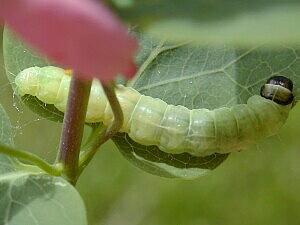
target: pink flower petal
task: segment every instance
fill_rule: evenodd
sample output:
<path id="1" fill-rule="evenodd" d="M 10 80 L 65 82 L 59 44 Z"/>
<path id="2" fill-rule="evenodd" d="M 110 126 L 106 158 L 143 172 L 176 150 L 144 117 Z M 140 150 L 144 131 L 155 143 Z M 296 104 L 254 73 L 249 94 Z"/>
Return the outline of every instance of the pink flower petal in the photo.
<path id="1" fill-rule="evenodd" d="M 122 74 L 126 76 L 127 77 L 132 77 L 136 74 L 137 70 L 136 64 L 132 61 L 131 61 L 126 69 L 122 71 Z"/>
<path id="2" fill-rule="evenodd" d="M 134 54 L 137 49 L 137 41 L 129 35 L 126 28 L 117 20 L 105 6 L 93 0 L 0 0 L 0 18 L 2 16 L 9 26 L 23 37 L 27 41 L 51 59 L 65 67 L 69 67 L 81 73 L 83 78 L 90 78 L 95 77 L 104 82 L 111 80 L 120 72 L 128 71 L 132 71 L 132 65 Z M 133 73 L 125 73 L 129 77 Z"/>

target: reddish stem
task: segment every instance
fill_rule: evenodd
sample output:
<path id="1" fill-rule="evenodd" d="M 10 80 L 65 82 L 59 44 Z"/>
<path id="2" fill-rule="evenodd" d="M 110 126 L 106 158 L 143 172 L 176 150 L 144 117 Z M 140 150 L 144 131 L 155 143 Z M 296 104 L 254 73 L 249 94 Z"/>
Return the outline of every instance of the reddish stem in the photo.
<path id="1" fill-rule="evenodd" d="M 66 111 L 64 117 L 63 127 L 60 144 L 59 159 L 62 163 L 64 167 L 63 174 L 72 185 L 75 185 L 78 177 L 78 165 L 80 149 L 83 135 L 86 114 L 91 85 L 92 81 L 81 80 L 76 77 L 78 76 L 73 76 L 71 81 L 69 94 Z"/>

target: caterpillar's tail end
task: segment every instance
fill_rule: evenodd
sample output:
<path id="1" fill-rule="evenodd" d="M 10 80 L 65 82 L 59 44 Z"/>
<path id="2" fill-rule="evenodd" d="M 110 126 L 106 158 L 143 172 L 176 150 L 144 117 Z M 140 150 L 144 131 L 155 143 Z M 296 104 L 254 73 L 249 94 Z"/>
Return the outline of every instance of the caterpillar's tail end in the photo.
<path id="1" fill-rule="evenodd" d="M 17 87 L 17 91 L 19 95 L 23 96 L 27 94 L 35 96 L 38 90 L 38 75 L 40 72 L 40 68 L 38 67 L 29 67 L 31 68 L 27 68 L 22 71 L 16 76 L 15 81 Z"/>

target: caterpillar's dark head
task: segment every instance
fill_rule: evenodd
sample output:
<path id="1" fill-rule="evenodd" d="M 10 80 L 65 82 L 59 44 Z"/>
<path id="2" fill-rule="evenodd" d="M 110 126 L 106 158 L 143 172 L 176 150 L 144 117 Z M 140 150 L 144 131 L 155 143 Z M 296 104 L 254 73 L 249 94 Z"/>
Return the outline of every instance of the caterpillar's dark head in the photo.
<path id="1" fill-rule="evenodd" d="M 267 80 L 266 84 L 264 84 L 261 88 L 260 95 L 265 98 L 273 101 L 281 105 L 288 105 L 292 103 L 294 99 L 294 96 L 292 92 L 293 90 L 293 82 L 289 79 L 283 76 L 273 76 Z"/>

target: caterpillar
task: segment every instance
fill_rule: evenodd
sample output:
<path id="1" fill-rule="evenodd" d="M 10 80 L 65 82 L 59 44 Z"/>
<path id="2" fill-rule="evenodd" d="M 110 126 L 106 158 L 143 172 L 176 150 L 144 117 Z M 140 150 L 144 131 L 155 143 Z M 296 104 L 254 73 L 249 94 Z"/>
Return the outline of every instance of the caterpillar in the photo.
<path id="1" fill-rule="evenodd" d="M 124 116 L 124 121 L 120 132 L 126 132 L 135 142 L 145 145 L 157 145 L 161 151 L 174 154 L 186 152 L 196 156 L 204 156 L 216 153 L 226 153 L 240 150 L 262 139 L 276 134 L 286 121 L 294 99 L 292 81 L 282 76 L 270 77 L 262 87 L 259 95 L 250 96 L 246 104 L 240 104 L 230 107 L 223 107 L 212 110 L 204 109 L 189 109 L 180 105 L 170 105 L 160 99 L 143 95 L 132 88 L 118 85 L 116 89 L 116 94 L 121 106 Z M 20 72 L 15 79 L 18 92 L 21 96 L 29 94 L 48 104 L 53 104 L 59 110 L 64 112 L 66 108 L 69 87 L 71 78 L 64 69 L 52 66 L 44 67 L 30 67 Z M 103 122 L 107 127 L 113 122 L 113 113 L 100 83 L 94 79 L 92 86 L 88 106 L 86 118 L 87 123 Z"/>

